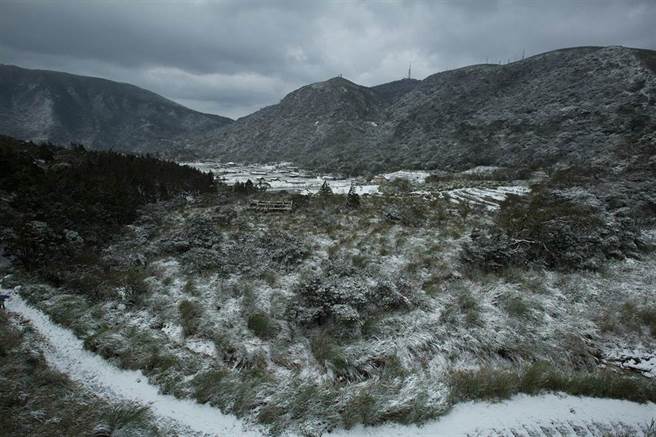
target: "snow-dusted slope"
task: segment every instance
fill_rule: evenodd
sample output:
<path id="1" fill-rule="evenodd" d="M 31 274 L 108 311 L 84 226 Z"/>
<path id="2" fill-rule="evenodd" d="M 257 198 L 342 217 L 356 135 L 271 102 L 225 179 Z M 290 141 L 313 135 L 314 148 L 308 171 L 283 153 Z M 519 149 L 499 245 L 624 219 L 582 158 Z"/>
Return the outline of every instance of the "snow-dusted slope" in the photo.
<path id="1" fill-rule="evenodd" d="M 357 427 L 351 430 L 338 430 L 330 435 L 351 437 L 392 436 L 452 436 L 561 435 L 594 436 L 621 432 L 627 435 L 646 435 L 656 417 L 656 404 L 639 404 L 626 401 L 555 395 L 530 396 L 521 395 L 500 403 L 470 402 L 459 404 L 443 417 L 422 426 L 387 425 L 369 428 Z M 189 430 L 189 435 L 201 433 L 223 436 L 236 436 L 261 435 L 259 431 L 247 428 L 243 422 L 233 416 L 223 414 L 217 409 L 188 400 L 183 400 L 160 394 L 155 386 L 149 384 L 141 372 L 117 369 L 96 355 L 84 350 L 82 342 L 72 332 L 56 325 L 43 313 L 27 304 L 20 296 L 14 294 L 7 305 L 8 309 L 26 319 L 50 343 L 44 350 L 48 363 L 94 391 L 111 399 L 133 401 L 149 406 L 155 415 L 167 421 L 172 421 Z"/>

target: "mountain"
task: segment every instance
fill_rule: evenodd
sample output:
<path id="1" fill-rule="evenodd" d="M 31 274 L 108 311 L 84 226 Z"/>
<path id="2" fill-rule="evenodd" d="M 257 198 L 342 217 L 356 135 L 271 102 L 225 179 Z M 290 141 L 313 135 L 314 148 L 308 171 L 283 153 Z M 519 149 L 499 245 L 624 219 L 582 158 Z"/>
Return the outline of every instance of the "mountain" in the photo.
<path id="1" fill-rule="evenodd" d="M 405 78 L 403 79 L 383 84 L 371 87 L 372 90 L 384 101 L 388 103 L 393 103 L 407 93 L 413 90 L 422 81 L 415 79 Z"/>
<path id="2" fill-rule="evenodd" d="M 432 75 L 421 81 L 403 80 L 370 88 L 360 86 L 340 77 L 303 87 L 287 95 L 279 104 L 267 107 L 209 134 L 195 147 L 207 156 L 239 161 L 291 161 L 304 166 L 355 173 L 406 168 L 462 169 L 478 165 L 494 165 L 534 167 L 567 164 L 612 163 L 613 157 L 625 147 L 654 148 L 656 128 L 656 52 L 622 47 L 580 47 L 553 51 L 504 65 L 491 64 L 475 65 Z"/>
<path id="3" fill-rule="evenodd" d="M 84 144 L 95 148 L 139 151 L 144 152 L 160 152 L 183 147 L 196 135 L 215 130 L 233 121 L 228 118 L 196 112 L 154 93 L 129 84 L 53 71 L 25 69 L 9 65 L 0 65 L 0 133 L 27 140 L 48 141 L 65 144 L 72 142 Z"/>

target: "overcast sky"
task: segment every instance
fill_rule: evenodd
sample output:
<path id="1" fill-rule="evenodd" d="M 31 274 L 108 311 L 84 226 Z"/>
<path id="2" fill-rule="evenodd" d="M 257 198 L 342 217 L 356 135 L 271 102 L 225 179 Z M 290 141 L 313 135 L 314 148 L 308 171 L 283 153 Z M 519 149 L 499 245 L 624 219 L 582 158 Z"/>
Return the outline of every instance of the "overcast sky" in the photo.
<path id="1" fill-rule="evenodd" d="M 656 0 L 427 0 L 423 1 L 305 0 L 164 1 L 108 0 L 0 1 L 0 62 L 32 68 L 51 69 L 133 83 L 197 110 L 229 116 L 235 118 L 279 101 L 287 93 L 305 84 L 324 80 L 340 74 L 356 83 L 374 85 L 404 77 L 411 62 L 414 77 L 421 78 L 439 71 L 476 63 L 506 61 L 557 48 L 584 45 L 619 45 L 656 49 Z"/>

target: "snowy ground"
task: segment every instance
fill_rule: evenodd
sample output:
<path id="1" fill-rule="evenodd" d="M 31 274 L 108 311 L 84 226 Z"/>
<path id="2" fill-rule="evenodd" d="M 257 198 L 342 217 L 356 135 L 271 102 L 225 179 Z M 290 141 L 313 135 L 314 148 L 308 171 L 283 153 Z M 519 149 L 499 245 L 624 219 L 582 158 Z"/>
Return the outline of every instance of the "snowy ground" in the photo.
<path id="1" fill-rule="evenodd" d="M 420 426 L 385 425 L 376 427 L 359 427 L 349 430 L 336 430 L 329 435 L 349 437 L 382 436 L 486 436 L 527 435 L 531 436 L 554 435 L 594 436 L 609 435 L 653 435 L 656 417 L 656 404 L 640 404 L 618 400 L 585 398 L 562 395 L 520 396 L 499 403 L 469 402 L 459 404 L 443 417 Z M 191 401 L 160 394 L 157 387 L 149 384 L 141 372 L 118 369 L 97 356 L 85 350 L 81 341 L 68 330 L 56 325 L 43 313 L 28 304 L 15 292 L 8 304 L 8 309 L 26 319 L 50 344 L 44 350 L 48 363 L 94 391 L 110 399 L 132 401 L 149 406 L 154 414 L 164 420 L 174 422 L 184 435 L 228 435 L 232 436 L 261 435 L 261 431 L 246 425 L 233 416 L 223 414 L 217 409 Z"/>
<path id="2" fill-rule="evenodd" d="M 649 431 L 656 432 L 656 404 L 636 404 L 632 402 L 606 399 L 600 399 L 550 394 L 538 396 L 518 395 L 507 401 L 497 403 L 481 402 L 469 402 L 458 404 L 446 415 L 439 420 L 430 422 L 422 426 L 409 426 L 391 425 L 372 428 L 358 427 L 352 430 L 335 432 L 329 435 L 337 437 L 361 437 L 410 435 L 415 436 L 544 436 L 590 436 L 613 435 L 647 435 Z"/>

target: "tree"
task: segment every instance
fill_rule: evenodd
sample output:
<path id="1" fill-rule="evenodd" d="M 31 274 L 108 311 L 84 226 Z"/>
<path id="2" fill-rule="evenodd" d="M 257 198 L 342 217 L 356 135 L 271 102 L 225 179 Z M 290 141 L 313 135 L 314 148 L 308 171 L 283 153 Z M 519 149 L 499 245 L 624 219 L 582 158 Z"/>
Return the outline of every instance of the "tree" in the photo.
<path id="1" fill-rule="evenodd" d="M 347 198 L 346 203 L 348 207 L 354 209 L 359 208 L 360 204 L 360 197 L 357 193 L 355 189 L 355 185 L 351 183 L 351 186 L 347 195 Z"/>
<path id="2" fill-rule="evenodd" d="M 318 192 L 319 196 L 323 198 L 330 197 L 333 193 L 332 188 L 328 185 L 327 181 L 324 180 L 324 181 Z"/>

